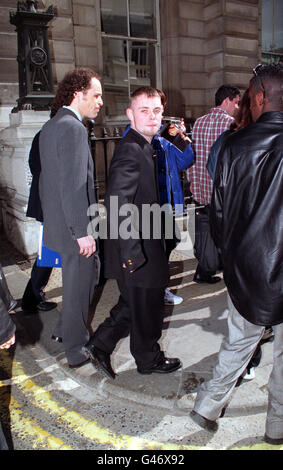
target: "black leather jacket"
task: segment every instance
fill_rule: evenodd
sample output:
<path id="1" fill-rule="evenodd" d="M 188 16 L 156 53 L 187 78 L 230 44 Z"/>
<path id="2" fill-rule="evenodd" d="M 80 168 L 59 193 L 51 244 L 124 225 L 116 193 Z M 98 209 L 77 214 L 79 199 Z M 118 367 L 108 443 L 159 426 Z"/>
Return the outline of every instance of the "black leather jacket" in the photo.
<path id="1" fill-rule="evenodd" d="M 283 323 L 283 112 L 266 112 L 253 124 L 231 135 L 220 153 L 217 165 L 211 211 L 212 232 L 216 243 L 222 250 L 224 279 L 231 299 L 239 313 L 251 323 L 265 326 Z"/>

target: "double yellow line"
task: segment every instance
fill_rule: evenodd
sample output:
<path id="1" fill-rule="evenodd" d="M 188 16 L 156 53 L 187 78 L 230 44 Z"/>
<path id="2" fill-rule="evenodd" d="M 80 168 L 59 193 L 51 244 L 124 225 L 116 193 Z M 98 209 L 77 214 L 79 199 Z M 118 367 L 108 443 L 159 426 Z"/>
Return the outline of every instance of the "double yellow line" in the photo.
<path id="1" fill-rule="evenodd" d="M 95 442 L 95 443 L 115 449 L 134 450 L 148 449 L 175 450 L 186 450 L 199 449 L 198 447 L 188 446 L 181 446 L 168 443 L 150 442 L 144 439 L 134 437 L 126 435 L 118 435 L 110 430 L 99 426 L 97 422 L 93 421 L 87 419 L 77 412 L 70 411 L 53 399 L 50 393 L 46 391 L 27 376 L 21 364 L 17 361 L 13 361 L 12 372 L 12 381 L 19 389 L 30 401 L 30 403 L 50 415 L 54 416 L 57 422 L 64 423 L 67 427 L 85 438 Z M 45 431 L 35 422 L 24 416 L 19 403 L 11 395 L 10 400 L 10 409 L 11 425 L 16 434 L 23 437 L 28 437 L 33 449 L 43 448 L 67 450 L 73 450 L 61 440 L 51 435 Z M 7 363 L 9 353 L 5 352 L 3 355 L 1 352 L 0 364 L 5 370 L 5 362 Z M 0 388 L 4 387 L 4 393 L 8 394 L 5 383 L 0 382 Z"/>
<path id="2" fill-rule="evenodd" d="M 12 383 L 17 386 L 24 396 L 28 398 L 30 403 L 48 414 L 55 417 L 57 423 L 62 423 L 70 429 L 87 439 L 94 442 L 99 445 L 118 450 L 174 450 L 178 451 L 193 450 L 208 450 L 208 447 L 178 445 L 174 444 L 151 441 L 140 438 L 127 435 L 119 435 L 111 431 L 100 426 L 96 421 L 88 420 L 80 414 L 74 411 L 70 411 L 53 399 L 50 393 L 46 391 L 27 376 L 21 364 L 14 360 L 12 366 Z M 30 442 L 30 450 L 35 449 L 72 450 L 72 447 L 43 429 L 37 424 L 36 420 L 32 420 L 24 414 L 18 401 L 11 395 L 6 383 L 0 381 L 0 404 L 9 402 L 10 418 L 12 430 L 21 438 L 26 439 Z M 261 443 L 247 447 L 233 448 L 236 450 L 244 450 L 248 449 L 253 450 L 269 450 L 275 447 L 264 443 Z M 9 370 L 8 364 L 12 361 L 8 351 L 3 351 L 0 356 L 0 364 L 3 369 L 7 371 Z"/>

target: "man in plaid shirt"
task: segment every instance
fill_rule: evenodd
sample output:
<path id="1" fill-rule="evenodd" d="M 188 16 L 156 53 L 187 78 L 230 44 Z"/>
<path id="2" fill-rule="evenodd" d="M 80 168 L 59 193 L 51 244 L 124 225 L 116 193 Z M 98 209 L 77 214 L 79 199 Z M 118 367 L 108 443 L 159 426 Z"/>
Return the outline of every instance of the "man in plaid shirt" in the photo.
<path id="1" fill-rule="evenodd" d="M 230 85 L 222 85 L 217 91 L 215 95 L 215 107 L 211 109 L 211 112 L 197 119 L 194 125 L 192 133 L 192 143 L 195 155 L 195 162 L 187 171 L 187 176 L 190 183 L 190 188 L 193 198 L 197 205 L 206 206 L 202 209 L 196 209 L 196 218 L 200 213 L 208 216 L 209 209 L 209 205 L 211 201 L 213 182 L 206 168 L 206 165 L 211 147 L 220 135 L 229 128 L 233 120 L 233 116 L 237 109 L 240 97 L 240 92 L 238 88 Z M 193 281 L 213 283 L 220 281 L 220 277 L 213 277 L 214 271 L 210 271 L 205 267 L 200 265 L 200 260 Z M 197 230 L 198 225 L 196 219 L 196 239 L 198 235 Z"/>

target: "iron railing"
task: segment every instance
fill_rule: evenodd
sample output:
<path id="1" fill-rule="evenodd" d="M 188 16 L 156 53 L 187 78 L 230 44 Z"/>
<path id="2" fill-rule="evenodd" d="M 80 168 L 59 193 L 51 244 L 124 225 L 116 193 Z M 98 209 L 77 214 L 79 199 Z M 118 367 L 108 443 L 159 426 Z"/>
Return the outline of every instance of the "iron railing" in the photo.
<path id="1" fill-rule="evenodd" d="M 113 130 L 113 135 L 109 135 L 109 132 L 106 127 L 102 129 L 102 137 L 96 137 L 94 130 L 94 121 L 88 119 L 87 123 L 90 147 L 93 159 L 94 165 L 94 181 L 96 200 L 103 199 L 105 194 L 108 180 L 108 170 L 109 164 L 113 154 L 113 144 L 116 145 L 119 140 L 120 142 L 122 132 L 116 126 Z M 98 174 L 98 158 L 103 161 L 103 166 L 102 177 Z"/>

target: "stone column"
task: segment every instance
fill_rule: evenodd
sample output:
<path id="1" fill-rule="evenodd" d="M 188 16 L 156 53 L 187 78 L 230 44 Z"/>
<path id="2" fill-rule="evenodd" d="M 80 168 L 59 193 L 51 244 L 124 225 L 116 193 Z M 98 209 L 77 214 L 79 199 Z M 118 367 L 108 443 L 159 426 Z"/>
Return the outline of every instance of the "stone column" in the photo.
<path id="1" fill-rule="evenodd" d="M 42 111 L 25 110 L 10 114 L 10 125 L 0 131 L 0 206 L 2 214 L 2 220 L 3 228 L 8 238 L 17 248 L 21 252 L 30 257 L 37 252 L 39 230 L 38 232 L 39 223 L 30 218 L 25 217 L 26 212 L 31 179 L 28 163 L 29 152 L 33 138 L 43 125 L 49 118 L 49 111 Z"/>

